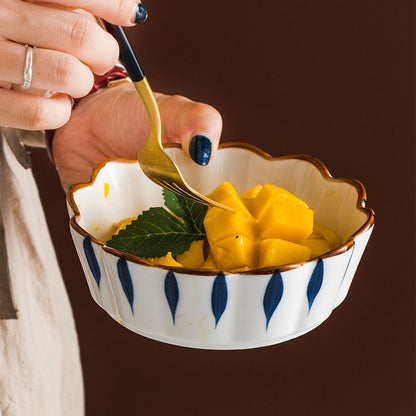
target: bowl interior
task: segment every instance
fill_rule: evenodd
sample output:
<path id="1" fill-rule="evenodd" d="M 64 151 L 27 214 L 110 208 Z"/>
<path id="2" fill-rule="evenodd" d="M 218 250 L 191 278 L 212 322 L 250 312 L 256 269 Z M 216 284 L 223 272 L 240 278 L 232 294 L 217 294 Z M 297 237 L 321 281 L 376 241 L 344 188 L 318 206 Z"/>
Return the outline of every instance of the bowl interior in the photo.
<path id="1" fill-rule="evenodd" d="M 225 181 L 230 181 L 239 193 L 257 184 L 270 183 L 286 189 L 305 201 L 315 211 L 315 221 L 333 229 L 337 234 L 343 244 L 369 221 L 370 212 L 364 208 L 365 190 L 358 181 L 331 178 L 325 167 L 316 159 L 305 156 L 297 156 L 278 158 L 272 158 L 250 146 L 240 147 L 222 147 L 207 167 L 197 166 L 178 146 L 166 149 L 179 166 L 186 180 L 196 189 L 205 195 Z M 110 239 L 118 222 L 127 217 L 134 217 L 150 207 L 163 205 L 162 189 L 146 178 L 135 161 L 109 161 L 97 172 L 93 183 L 74 187 L 70 193 L 69 202 L 79 214 L 76 219 L 79 226 L 102 243 Z"/>

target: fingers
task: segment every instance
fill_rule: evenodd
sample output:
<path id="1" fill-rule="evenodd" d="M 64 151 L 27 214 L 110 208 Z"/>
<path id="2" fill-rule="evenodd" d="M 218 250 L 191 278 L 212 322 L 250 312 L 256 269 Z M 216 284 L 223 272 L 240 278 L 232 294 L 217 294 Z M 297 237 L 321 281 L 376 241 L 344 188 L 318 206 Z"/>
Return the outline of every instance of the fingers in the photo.
<path id="1" fill-rule="evenodd" d="M 111 23 L 124 26 L 131 26 L 137 23 L 141 23 L 145 21 L 147 17 L 147 9 L 137 0 L 58 0 L 37 0 L 37 3 L 51 3 L 62 6 L 72 8 L 78 8 L 86 10 L 92 14 L 110 22 Z"/>
<path id="2" fill-rule="evenodd" d="M 187 98 L 178 95 L 172 96 L 167 96 L 160 94 L 155 94 L 160 110 L 162 118 L 163 136 L 166 142 L 176 142 L 181 143 L 182 147 L 195 162 L 201 165 L 207 165 L 218 147 L 222 129 L 222 119 L 220 113 L 212 107 L 206 104 L 195 102 Z"/>
<path id="3" fill-rule="evenodd" d="M 12 90 L 0 88 L 0 124 L 1 126 L 18 128 L 32 130 L 56 129 L 64 125 L 69 119 L 71 112 L 72 104 L 71 99 L 67 96 L 62 94 L 58 94 L 51 98 L 47 98 L 35 95 L 23 94 Z"/>
<path id="4" fill-rule="evenodd" d="M 84 96 L 91 90 L 94 79 L 92 72 L 89 68 L 71 55 L 60 52 L 45 49 L 33 48 L 32 77 L 31 87 L 42 90 L 50 90 L 67 94 L 77 98 Z M 0 80 L 6 80 L 10 83 L 14 84 L 21 85 L 23 81 L 23 77 L 25 57 L 27 50 L 23 45 L 8 41 L 0 41 L 0 56 L 7 56 L 7 65 L 4 61 L 0 61 Z"/>
<path id="5" fill-rule="evenodd" d="M 103 74 L 112 68 L 118 59 L 118 45 L 114 38 L 104 30 L 91 18 L 82 14 L 66 10 L 14 0 L 2 0 L 2 9 L 0 15 L 0 37 L 22 44 L 29 44 L 38 48 L 46 49 L 63 52 L 73 56 L 91 68 L 92 71 L 98 74 Z"/>

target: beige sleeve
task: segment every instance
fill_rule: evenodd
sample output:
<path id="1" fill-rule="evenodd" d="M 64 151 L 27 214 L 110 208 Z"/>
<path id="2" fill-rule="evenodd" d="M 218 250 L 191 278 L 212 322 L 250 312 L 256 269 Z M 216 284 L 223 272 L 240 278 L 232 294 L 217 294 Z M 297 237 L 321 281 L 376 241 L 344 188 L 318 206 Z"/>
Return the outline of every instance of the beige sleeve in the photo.
<path id="1" fill-rule="evenodd" d="M 24 145 L 31 147 L 46 147 L 46 144 L 44 131 L 33 131 L 27 130 L 17 129 L 2 127 L 2 131 L 8 142 L 10 145 L 10 141 L 16 141 Z"/>
<path id="2" fill-rule="evenodd" d="M 46 144 L 45 135 L 43 131 L 33 131 L 17 129 L 5 127 L 0 127 L 0 133 L 5 139 L 20 165 L 27 169 L 31 167 L 31 163 L 29 154 L 25 146 L 32 147 L 41 147 L 45 148 Z"/>

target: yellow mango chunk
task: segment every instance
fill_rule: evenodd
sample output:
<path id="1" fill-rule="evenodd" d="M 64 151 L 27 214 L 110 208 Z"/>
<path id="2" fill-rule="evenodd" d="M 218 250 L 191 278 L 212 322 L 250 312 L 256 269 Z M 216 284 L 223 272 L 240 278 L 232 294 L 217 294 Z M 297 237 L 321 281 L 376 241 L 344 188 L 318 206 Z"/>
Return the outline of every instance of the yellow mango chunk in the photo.
<path id="1" fill-rule="evenodd" d="M 322 238 L 317 238 L 311 237 L 307 239 L 306 239 L 304 243 L 301 245 L 303 245 L 310 248 L 311 252 L 311 258 L 313 258 L 321 255 L 331 250 L 331 248 L 326 240 Z"/>
<path id="2" fill-rule="evenodd" d="M 241 200 L 238 194 L 229 182 L 225 182 L 207 196 L 214 200 L 232 208 L 234 212 L 228 211 L 214 207 L 209 207 L 204 220 L 204 225 L 208 241 L 211 242 L 216 242 L 232 235 L 245 235 L 251 239 L 255 239 L 257 234 L 255 221 Z"/>
<path id="3" fill-rule="evenodd" d="M 218 269 L 224 270 L 245 269 L 251 269 L 255 267 L 256 243 L 249 238 L 243 235 L 234 235 L 232 236 L 210 244 L 211 252 Z"/>
<path id="4" fill-rule="evenodd" d="M 180 263 L 183 267 L 192 268 L 199 268 L 203 266 L 205 262 L 203 250 L 204 240 L 198 240 L 192 242 L 188 251 L 185 252 L 176 256 L 176 261 Z"/>
<path id="5" fill-rule="evenodd" d="M 213 191 L 206 196 L 211 199 L 221 203 L 231 208 L 237 212 L 242 212 L 243 214 L 250 215 L 249 211 L 247 209 L 241 199 L 239 195 L 232 185 L 228 182 L 224 182 Z M 224 211 L 224 210 L 217 208 L 217 210 Z"/>
<path id="6" fill-rule="evenodd" d="M 297 206 L 301 207 L 308 208 L 308 205 L 303 201 L 288 191 L 270 184 L 265 184 L 258 193 L 254 200 L 249 203 L 250 207 L 250 211 L 255 218 L 261 219 L 262 217 L 272 204 L 276 205 L 291 206 Z"/>
<path id="7" fill-rule="evenodd" d="M 258 265 L 259 268 L 271 267 L 275 267 L 286 264 L 303 262 L 310 259 L 311 250 L 307 247 L 284 240 L 269 238 L 259 242 Z"/>
<path id="8" fill-rule="evenodd" d="M 241 195 L 241 199 L 250 212 L 251 213 L 253 208 L 253 204 L 255 204 L 255 199 L 262 188 L 262 185 L 257 185 L 247 190 Z"/>
<path id="9" fill-rule="evenodd" d="M 203 263 L 203 268 L 210 269 L 217 269 L 217 267 L 214 260 L 212 253 L 210 252 L 206 259 L 204 265 Z"/>
<path id="10" fill-rule="evenodd" d="M 331 229 L 321 224 L 316 223 L 313 229 L 313 233 L 317 235 L 326 240 L 329 245 L 331 249 L 336 248 L 339 244 L 339 240 L 335 232 Z"/>
<path id="11" fill-rule="evenodd" d="M 280 206 L 277 204 L 272 204 L 259 221 L 259 231 L 260 239 L 273 238 L 281 239 L 297 243 L 301 243 L 313 232 L 313 210 L 312 210 L 303 206 L 292 205 Z"/>
<path id="12" fill-rule="evenodd" d="M 204 256 L 204 240 L 194 241 L 188 251 L 173 258 L 171 252 L 162 257 L 150 259 L 153 263 L 171 267 L 200 268 L 238 272 L 259 268 L 276 267 L 287 264 L 303 262 L 315 257 L 320 256 L 334 248 L 340 243 L 335 231 L 321 224 L 314 224 L 314 213 L 305 202 L 286 190 L 270 184 L 257 185 L 247 190 L 240 197 L 230 182 L 224 182 L 207 196 L 212 199 L 232 208 L 233 212 L 209 206 L 204 221 L 204 225 L 209 248 L 208 255 Z M 126 218 L 118 223 L 116 234 L 136 218 Z"/>
<path id="13" fill-rule="evenodd" d="M 155 258 L 153 258 L 147 259 L 150 261 L 155 264 L 160 265 L 176 267 L 182 267 L 182 264 L 176 261 L 172 256 L 171 252 L 168 252 L 168 254 L 164 256 Z"/>
<path id="14" fill-rule="evenodd" d="M 262 189 L 262 185 L 255 185 L 255 186 L 247 190 L 242 194 L 241 193 L 241 198 L 242 200 L 247 199 L 252 199 L 256 197 L 261 190 Z"/>
<path id="15" fill-rule="evenodd" d="M 231 235 L 236 235 L 241 234 L 255 240 L 257 233 L 256 224 L 251 215 L 246 215 L 239 211 L 232 212 L 213 207 L 209 207 L 204 221 L 204 225 L 208 241 L 213 242 L 223 239 Z"/>

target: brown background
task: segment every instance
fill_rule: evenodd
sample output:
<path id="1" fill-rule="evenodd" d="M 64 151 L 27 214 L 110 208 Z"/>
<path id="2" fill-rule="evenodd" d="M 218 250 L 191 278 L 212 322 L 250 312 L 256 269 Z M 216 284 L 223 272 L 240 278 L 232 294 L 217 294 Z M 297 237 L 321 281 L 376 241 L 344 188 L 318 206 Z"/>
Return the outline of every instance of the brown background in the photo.
<path id="1" fill-rule="evenodd" d="M 413 2 L 404 0 L 231 1 L 159 0 L 146 3 L 150 16 L 146 24 L 128 31 L 154 90 L 169 93 L 178 93 L 212 104 L 221 111 L 224 121 L 223 140 L 240 140 L 255 144 L 274 155 L 305 153 L 322 159 L 334 176 L 354 177 L 363 182 L 368 192 L 368 205 L 376 210 L 376 227 L 346 300 L 321 327 L 297 339 L 267 348 L 243 351 L 203 351 L 176 347 L 149 340 L 126 330 L 110 318 L 92 301 L 70 238 L 64 197 L 54 172 L 43 152 L 34 151 L 34 165 L 53 238 L 72 302 L 79 334 L 85 378 L 88 416 L 143 415 L 234 415 L 357 416 L 364 415 L 409 416 L 415 414 L 414 403 L 414 129 Z"/>

